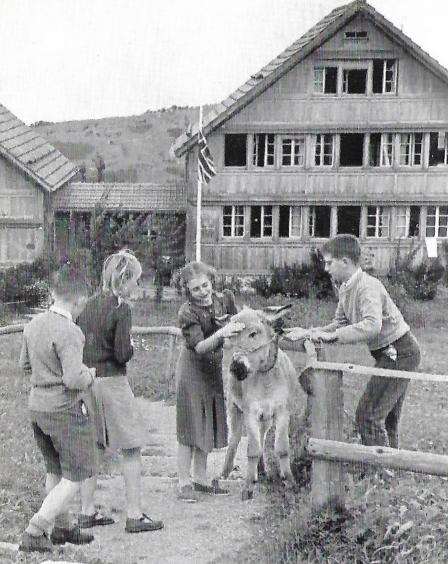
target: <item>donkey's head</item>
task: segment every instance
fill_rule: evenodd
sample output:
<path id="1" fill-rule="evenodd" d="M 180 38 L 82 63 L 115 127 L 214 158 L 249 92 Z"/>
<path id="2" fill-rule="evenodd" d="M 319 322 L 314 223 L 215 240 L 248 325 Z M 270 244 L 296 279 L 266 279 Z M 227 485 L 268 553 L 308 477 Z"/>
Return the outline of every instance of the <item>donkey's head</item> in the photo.
<path id="1" fill-rule="evenodd" d="M 233 351 L 230 373 L 240 381 L 246 379 L 249 373 L 258 372 L 266 372 L 275 366 L 278 352 L 278 340 L 282 330 L 282 318 L 292 304 L 282 306 L 270 306 L 260 310 L 245 308 L 240 312 L 230 318 L 232 322 L 239 322 L 244 324 L 244 329 L 229 339 L 229 348 Z"/>

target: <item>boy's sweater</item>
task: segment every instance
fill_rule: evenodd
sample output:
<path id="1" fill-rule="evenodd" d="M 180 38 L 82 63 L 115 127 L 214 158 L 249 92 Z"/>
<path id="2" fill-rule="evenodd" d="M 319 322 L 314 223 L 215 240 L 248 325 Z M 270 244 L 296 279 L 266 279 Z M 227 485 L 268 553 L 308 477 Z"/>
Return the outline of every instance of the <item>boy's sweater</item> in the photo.
<path id="1" fill-rule="evenodd" d="M 51 310 L 38 315 L 27 324 L 24 329 L 22 347 L 20 355 L 20 365 L 26 371 L 31 371 L 31 391 L 29 399 L 29 408 L 34 411 L 49 412 L 58 412 L 66 410 L 82 397 L 82 393 L 92 384 L 93 376 L 90 369 L 82 363 L 84 340 L 84 334 L 68 316 Z"/>
<path id="2" fill-rule="evenodd" d="M 339 342 L 346 343 L 366 342 L 370 350 L 376 350 L 388 346 L 409 331 L 409 326 L 404 320 L 402 315 L 390 297 L 386 289 L 380 281 L 359 269 L 346 283 L 341 285 L 339 292 L 339 300 L 333 322 L 323 328 L 327 332 L 335 331 Z"/>

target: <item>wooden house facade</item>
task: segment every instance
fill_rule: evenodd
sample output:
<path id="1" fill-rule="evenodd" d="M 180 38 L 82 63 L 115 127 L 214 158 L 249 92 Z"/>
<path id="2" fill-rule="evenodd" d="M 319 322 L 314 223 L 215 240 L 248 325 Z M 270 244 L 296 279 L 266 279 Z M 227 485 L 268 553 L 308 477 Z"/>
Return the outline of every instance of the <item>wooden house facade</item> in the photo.
<path id="1" fill-rule="evenodd" d="M 327 238 L 340 233 L 352 233 L 360 237 L 363 245 L 374 253 L 376 270 L 387 272 L 399 246 L 402 250 L 427 237 L 436 237 L 439 243 L 448 237 L 448 71 L 365 1 L 357 0 L 334 10 L 232 94 L 204 119 L 203 128 L 218 173 L 203 187 L 202 214 L 202 258 L 224 272 L 264 273 L 273 265 L 306 261 L 311 248 L 317 247 Z M 187 257 L 194 257 L 195 238 L 198 125 L 175 141 L 173 151 L 179 157 L 186 154 L 188 190 Z"/>
<path id="2" fill-rule="evenodd" d="M 23 262 L 30 262 L 39 257 L 48 243 L 52 244 L 53 221 L 52 197 L 56 191 L 67 183 L 77 172 L 76 166 L 35 132 L 32 127 L 28 127 L 6 108 L 0 104 L 0 268 L 14 265 Z"/>

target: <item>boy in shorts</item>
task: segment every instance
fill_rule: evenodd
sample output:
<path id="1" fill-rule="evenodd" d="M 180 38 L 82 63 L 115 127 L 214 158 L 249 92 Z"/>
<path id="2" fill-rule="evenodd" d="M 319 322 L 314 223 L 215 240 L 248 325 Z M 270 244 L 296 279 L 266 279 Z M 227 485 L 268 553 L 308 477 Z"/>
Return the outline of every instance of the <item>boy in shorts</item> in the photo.
<path id="1" fill-rule="evenodd" d="M 37 513 L 32 517 L 22 537 L 19 549 L 26 552 L 40 552 L 51 551 L 54 544 L 84 544 L 92 541 L 94 536 L 81 533 L 78 526 L 72 526 L 69 518 L 68 507 L 79 488 L 80 482 L 96 474 L 96 452 L 94 427 L 91 412 L 90 388 L 94 380 L 95 370 L 83 365 L 84 334 L 73 321 L 83 308 L 87 299 L 87 285 L 82 276 L 66 265 L 53 275 L 52 286 L 53 304 L 48 311 L 38 315 L 25 326 L 19 364 L 26 373 L 31 373 L 31 390 L 29 398 L 30 416 L 35 439 L 46 463 L 46 497 Z"/>
<path id="2" fill-rule="evenodd" d="M 359 241 L 354 235 L 338 235 L 325 243 L 321 249 L 325 264 L 325 268 L 339 288 L 339 300 L 334 319 L 330 324 L 311 330 L 311 338 L 326 342 L 337 342 L 343 344 L 365 342 L 374 359 L 376 367 L 396 370 L 415 371 L 420 363 L 420 353 L 419 346 L 408 325 L 382 283 L 376 278 L 363 271 L 360 266 L 361 250 Z M 398 424 L 409 380 L 404 378 L 395 378 L 372 376 L 359 402 L 356 412 L 356 422 L 364 445 L 377 445 L 398 448 Z M 303 330 L 289 329 L 286 336 L 291 340 L 303 337 Z"/>

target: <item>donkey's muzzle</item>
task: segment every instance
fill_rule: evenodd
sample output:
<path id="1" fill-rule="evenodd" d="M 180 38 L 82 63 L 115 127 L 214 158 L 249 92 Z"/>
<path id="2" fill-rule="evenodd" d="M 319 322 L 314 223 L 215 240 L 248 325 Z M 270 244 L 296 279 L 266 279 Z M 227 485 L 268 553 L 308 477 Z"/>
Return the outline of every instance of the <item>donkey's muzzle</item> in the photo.
<path id="1" fill-rule="evenodd" d="M 242 381 L 246 379 L 249 371 L 246 363 L 242 357 L 236 357 L 234 356 L 231 363 L 229 368 L 230 372 L 238 381 Z"/>

